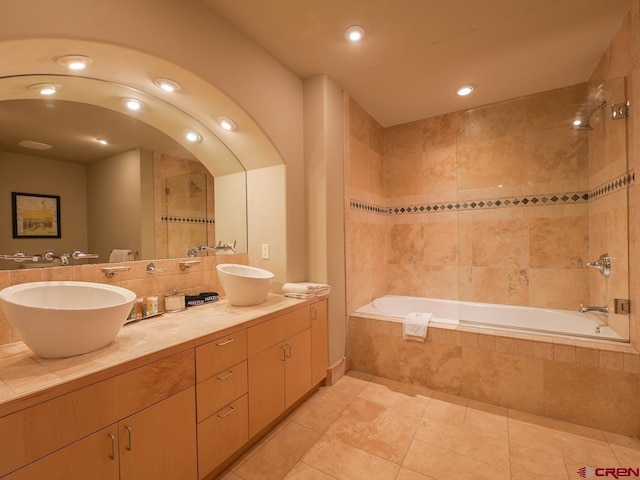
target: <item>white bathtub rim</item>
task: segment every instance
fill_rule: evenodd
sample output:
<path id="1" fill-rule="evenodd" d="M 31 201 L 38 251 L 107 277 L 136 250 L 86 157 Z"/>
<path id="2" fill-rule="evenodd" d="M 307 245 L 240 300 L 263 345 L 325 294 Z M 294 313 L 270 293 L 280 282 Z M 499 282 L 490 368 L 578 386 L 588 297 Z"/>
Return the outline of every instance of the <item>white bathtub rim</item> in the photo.
<path id="1" fill-rule="evenodd" d="M 480 323 L 469 319 L 446 318 L 452 316 L 450 308 L 449 315 L 443 316 L 435 313 L 430 322 L 451 327 L 457 324 L 461 327 L 475 328 L 481 330 L 515 332 L 531 335 L 540 335 L 584 341 L 593 340 L 599 342 L 604 342 L 618 345 L 623 344 L 630 344 L 629 340 L 622 337 L 610 327 L 602 322 L 596 315 L 587 314 L 566 310 L 511 305 L 489 304 L 477 302 L 472 302 L 393 295 L 385 295 L 355 310 L 351 315 L 358 316 L 370 316 L 389 321 L 401 323 L 407 314 L 386 312 L 378 309 L 373 306 L 377 300 L 384 299 L 407 301 L 415 301 L 426 300 L 438 303 L 456 303 L 464 307 L 497 308 L 504 308 L 523 312 L 533 310 L 537 313 L 544 313 L 548 315 L 566 315 L 573 318 L 579 317 L 581 322 L 586 321 L 590 323 L 594 333 L 582 332 L 561 332 L 543 328 L 538 329 L 531 327 L 514 327 L 507 325 L 501 325 L 493 323 Z M 600 326 L 600 334 L 595 333 L 595 326 Z M 421 311 L 426 312 L 426 310 L 415 309 L 410 311 Z"/>

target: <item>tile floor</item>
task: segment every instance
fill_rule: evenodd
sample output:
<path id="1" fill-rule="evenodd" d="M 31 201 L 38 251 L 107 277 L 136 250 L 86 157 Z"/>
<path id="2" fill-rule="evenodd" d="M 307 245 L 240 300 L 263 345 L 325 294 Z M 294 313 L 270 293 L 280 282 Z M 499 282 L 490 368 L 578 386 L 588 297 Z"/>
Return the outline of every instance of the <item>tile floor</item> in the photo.
<path id="1" fill-rule="evenodd" d="M 555 479 L 585 478 L 578 474 L 579 468 L 588 467 L 583 476 L 605 476 L 607 468 L 640 468 L 640 440 L 546 418 L 350 371 L 333 386 L 322 388 L 220 476 L 219 480 L 372 480 Z M 616 478 L 611 471 L 608 478 Z"/>

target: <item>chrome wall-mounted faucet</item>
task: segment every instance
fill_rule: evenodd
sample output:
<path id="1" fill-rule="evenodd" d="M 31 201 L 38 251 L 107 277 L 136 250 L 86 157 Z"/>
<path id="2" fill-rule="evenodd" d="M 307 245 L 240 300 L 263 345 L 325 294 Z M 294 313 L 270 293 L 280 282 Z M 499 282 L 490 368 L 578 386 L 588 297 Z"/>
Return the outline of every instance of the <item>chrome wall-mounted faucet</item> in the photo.
<path id="1" fill-rule="evenodd" d="M 611 272 L 611 258 L 606 252 L 599 257 L 598 261 L 585 263 L 584 267 L 596 268 L 600 271 L 602 275 L 606 277 L 610 276 Z"/>
<path id="2" fill-rule="evenodd" d="M 603 315 L 607 317 L 609 312 L 608 306 L 586 306 L 580 303 L 580 307 L 579 312 L 582 313 L 593 313 Z"/>

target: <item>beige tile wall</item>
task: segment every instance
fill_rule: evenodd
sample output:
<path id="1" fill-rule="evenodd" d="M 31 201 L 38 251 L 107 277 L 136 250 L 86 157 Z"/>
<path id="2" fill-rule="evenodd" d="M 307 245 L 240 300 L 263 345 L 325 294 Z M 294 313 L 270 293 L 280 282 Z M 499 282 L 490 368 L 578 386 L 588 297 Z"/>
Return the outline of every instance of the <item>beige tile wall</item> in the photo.
<path id="1" fill-rule="evenodd" d="M 465 327 L 430 326 L 425 343 L 402 340 L 402 324 L 372 318 L 351 316 L 349 320 L 348 347 L 351 368 L 358 371 L 462 396 L 472 399 L 623 434 L 637 436 L 639 426 L 637 413 L 638 408 L 640 356 L 634 348 L 627 346 L 609 345 L 556 338 L 495 332 Z"/>
<path id="2" fill-rule="evenodd" d="M 205 291 L 215 291 L 224 296 L 224 292 L 218 281 L 216 265 L 220 263 L 235 263 L 248 264 L 248 255 L 243 254 L 200 257 L 201 263 L 181 271 L 179 264 L 180 260 L 193 260 L 193 258 L 153 260 L 159 273 L 150 274 L 145 271 L 149 261 L 126 262 L 115 264 L 77 265 L 31 269 L 7 270 L 0 271 L 0 289 L 13 285 L 36 281 L 66 280 L 87 281 L 118 285 L 133 291 L 139 296 L 160 295 L 160 308 L 164 309 L 164 299 L 161 294 L 177 289 L 188 294 L 195 294 Z M 12 329 L 0 308 L 0 345 L 21 339 L 16 331 Z M 117 273 L 113 278 L 107 278 L 99 268 L 110 265 L 131 266 L 130 271 Z"/>

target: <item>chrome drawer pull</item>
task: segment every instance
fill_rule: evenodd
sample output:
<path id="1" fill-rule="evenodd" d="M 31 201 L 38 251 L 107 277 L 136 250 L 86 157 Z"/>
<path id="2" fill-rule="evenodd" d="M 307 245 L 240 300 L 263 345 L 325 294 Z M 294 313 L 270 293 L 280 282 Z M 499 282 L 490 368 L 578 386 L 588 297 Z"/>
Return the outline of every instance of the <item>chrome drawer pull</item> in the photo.
<path id="1" fill-rule="evenodd" d="M 235 372 L 233 370 L 229 370 L 229 373 L 226 375 L 222 377 L 216 377 L 217 379 L 221 381 L 225 380 L 234 375 Z"/>
<path id="2" fill-rule="evenodd" d="M 230 409 L 229 411 L 223 414 L 218 414 L 216 415 L 220 418 L 224 418 L 234 412 L 235 412 L 235 408 L 234 407 L 230 405 L 229 407 Z"/>
<path id="3" fill-rule="evenodd" d="M 218 346 L 224 346 L 233 342 L 234 340 L 234 338 L 232 337 L 228 339 L 228 340 L 221 343 L 215 344 Z"/>

